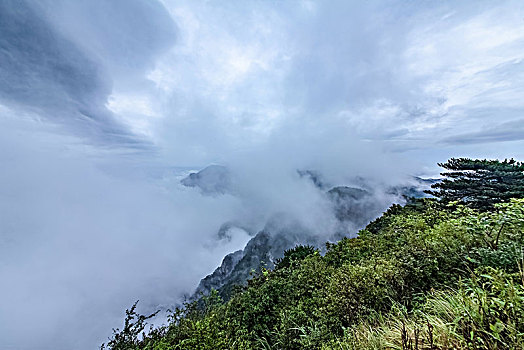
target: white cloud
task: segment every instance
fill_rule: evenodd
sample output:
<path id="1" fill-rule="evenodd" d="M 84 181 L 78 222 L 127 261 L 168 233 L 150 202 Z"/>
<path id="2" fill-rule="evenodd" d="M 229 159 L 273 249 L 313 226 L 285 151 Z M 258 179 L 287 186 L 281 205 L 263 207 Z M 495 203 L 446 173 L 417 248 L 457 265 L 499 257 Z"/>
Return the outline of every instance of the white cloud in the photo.
<path id="1" fill-rule="evenodd" d="M 159 113 L 155 110 L 155 106 L 148 95 L 122 94 L 113 93 L 108 98 L 106 106 L 109 110 L 113 112 L 120 121 L 130 129 L 130 131 L 137 135 L 141 135 L 153 139 L 154 137 L 154 132 L 153 127 L 154 119 L 161 117 Z"/>
<path id="2" fill-rule="evenodd" d="M 210 253 L 210 238 L 224 221 L 243 218 L 261 226 L 274 211 L 288 210 L 311 227 L 330 226 L 321 200 L 313 189 L 296 180 L 296 168 L 320 169 L 335 183 L 346 183 L 356 175 L 374 178 L 376 182 L 393 182 L 420 168 L 435 173 L 434 164 L 452 156 L 493 157 L 524 157 L 518 126 L 524 111 L 524 34 L 523 9 L 519 2 L 431 3 L 336 1 L 163 1 L 164 8 L 154 1 L 46 2 L 25 7 L 37 6 L 35 26 L 41 29 L 25 40 L 0 30 L 0 41 L 9 43 L 10 56 L 0 55 L 0 72 L 6 81 L 0 104 L 0 157 L 5 171 L 0 172 L 0 274 L 13 288 L 0 291 L 1 300 L 11 300 L 0 324 L 9 324 L 0 338 L 30 348 L 34 346 L 21 330 L 30 327 L 49 348 L 86 348 L 100 341 L 121 318 L 121 311 L 139 297 L 147 306 L 171 302 L 182 292 L 188 291 L 235 246 L 221 246 Z M 240 197 L 202 198 L 196 191 L 178 188 L 170 166 L 203 165 L 213 162 L 226 163 L 234 170 L 242 190 Z M 52 43 L 36 41 L 42 60 L 27 58 L 37 37 Z M 134 21 L 135 12 L 147 14 L 147 21 Z M 246 237 L 239 236 L 233 243 L 240 246 Z M 93 318 L 101 320 L 93 329 Z"/>

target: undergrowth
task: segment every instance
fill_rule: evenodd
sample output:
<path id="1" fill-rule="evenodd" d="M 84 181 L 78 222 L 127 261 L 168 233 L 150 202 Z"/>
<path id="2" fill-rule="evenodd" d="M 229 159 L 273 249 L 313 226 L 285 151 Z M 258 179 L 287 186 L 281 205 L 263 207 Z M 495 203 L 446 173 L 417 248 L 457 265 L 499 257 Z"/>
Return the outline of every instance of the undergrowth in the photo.
<path id="1" fill-rule="evenodd" d="M 225 304 L 215 291 L 198 302 L 189 303 L 171 312 L 169 324 L 138 335 L 133 323 L 146 321 L 129 314 L 123 331 L 116 331 L 109 343 L 110 349 L 231 349 L 443 349 L 524 349 L 524 281 L 522 248 L 524 243 L 524 200 L 516 199 L 496 205 L 493 211 L 480 212 L 452 203 L 444 207 L 434 200 L 423 199 L 404 206 L 394 205 L 380 218 L 370 224 L 354 238 L 327 245 L 327 253 L 323 256 L 314 248 L 299 246 L 288 252 L 272 271 L 264 270 L 241 288 Z"/>

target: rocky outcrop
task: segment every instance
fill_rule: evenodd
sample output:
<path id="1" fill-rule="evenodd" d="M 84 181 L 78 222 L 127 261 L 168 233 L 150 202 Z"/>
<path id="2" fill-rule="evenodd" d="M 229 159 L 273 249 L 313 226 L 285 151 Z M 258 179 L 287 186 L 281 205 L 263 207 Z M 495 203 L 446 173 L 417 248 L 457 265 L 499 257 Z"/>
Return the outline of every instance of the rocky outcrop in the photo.
<path id="1" fill-rule="evenodd" d="M 299 244 L 323 248 L 326 238 L 315 235 L 296 221 L 283 214 L 272 215 L 263 229 L 256 234 L 247 244 L 244 249 L 227 255 L 216 270 L 201 281 L 192 298 L 196 299 L 203 294 L 208 294 L 212 289 L 216 289 L 224 300 L 230 299 L 236 285 L 244 285 L 254 273 L 259 273 L 262 268 L 273 269 L 277 260 L 283 257 L 285 251 L 294 247 Z M 318 189 L 323 191 L 331 203 L 334 216 L 339 223 L 338 229 L 334 234 L 333 239 L 337 240 L 349 234 L 354 234 L 382 213 L 389 204 L 379 199 L 370 187 L 366 185 L 362 188 L 345 186 L 336 186 L 326 191 L 327 184 L 319 173 L 311 170 L 298 171 L 299 176 L 312 182 Z M 230 185 L 227 170 L 223 167 L 208 169 L 189 176 L 185 181 L 201 188 L 204 193 L 219 193 L 226 191 Z M 414 178 L 411 184 L 391 188 L 386 192 L 391 198 L 414 197 L 418 198 L 427 196 L 423 191 L 438 180 Z M 230 239 L 228 231 L 233 227 L 240 227 L 232 223 L 226 223 L 220 229 L 217 236 L 219 240 Z"/>
<path id="2" fill-rule="evenodd" d="M 283 217 L 283 215 L 277 215 L 269 220 L 264 229 L 259 232 L 248 242 L 243 250 L 230 254 L 224 258 L 221 266 L 216 269 L 213 273 L 202 280 L 193 295 L 192 299 L 198 298 L 201 294 L 208 294 L 212 289 L 216 289 L 225 300 L 229 299 L 235 286 L 240 285 L 244 285 L 252 275 L 260 272 L 262 268 L 273 269 L 277 260 L 283 257 L 285 251 L 299 244 L 306 244 L 317 246 L 322 243 L 306 229 L 302 227 L 296 222 Z"/>
<path id="3" fill-rule="evenodd" d="M 199 284 L 195 292 L 194 291 L 194 296 L 197 297 L 204 294 L 208 294 L 212 289 L 218 290 L 224 286 L 227 282 L 231 276 L 234 269 L 237 265 L 239 261 L 243 258 L 243 253 L 242 249 L 237 251 L 229 254 L 224 257 L 221 265 L 211 274 L 202 279 Z"/>
<path id="4" fill-rule="evenodd" d="M 270 234 L 266 232 L 261 231 L 247 243 L 246 247 L 242 250 L 237 251 L 226 256 L 223 260 L 221 265 L 211 274 L 202 279 L 191 299 L 196 299 L 202 295 L 206 295 L 213 289 L 217 290 L 223 299 L 229 299 L 235 285 L 243 285 L 250 277 L 252 273 L 261 271 L 262 267 L 272 268 L 274 263 L 271 253 Z"/>
<path id="5" fill-rule="evenodd" d="M 181 180 L 181 184 L 188 187 L 198 187 L 204 195 L 216 195 L 230 193 L 232 188 L 230 172 L 226 167 L 219 165 L 211 165 L 197 172 L 189 174 L 187 177 Z"/>

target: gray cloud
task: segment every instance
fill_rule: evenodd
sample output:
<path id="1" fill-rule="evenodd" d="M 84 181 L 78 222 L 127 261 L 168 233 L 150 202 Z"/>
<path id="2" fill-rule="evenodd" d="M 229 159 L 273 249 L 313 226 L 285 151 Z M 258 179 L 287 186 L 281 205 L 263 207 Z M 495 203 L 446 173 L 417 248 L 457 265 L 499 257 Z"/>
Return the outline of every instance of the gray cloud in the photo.
<path id="1" fill-rule="evenodd" d="M 524 140 L 524 119 L 513 120 L 513 121 L 486 126 L 479 131 L 454 135 L 443 140 L 447 143 L 456 144 L 464 144 L 487 143 L 511 141 Z"/>
<path id="2" fill-rule="evenodd" d="M 93 349 L 122 321 L 122 311 L 139 298 L 145 310 L 176 302 L 219 264 L 225 254 L 242 247 L 249 237 L 240 234 L 223 246 L 213 240 L 223 222 L 233 222 L 257 232 L 274 215 L 283 213 L 320 238 L 328 237 L 335 224 L 323 193 L 297 175 L 297 169 L 313 169 L 334 185 L 356 185 L 360 177 L 370 182 L 384 207 L 393 200 L 380 190 L 403 181 L 406 174 L 437 173 L 434 164 L 451 156 L 496 157 L 524 157 L 522 136 L 524 34 L 523 9 L 519 1 L 460 3 L 453 2 L 357 1 L 150 1 L 8 1 L 0 2 L 0 275 L 10 288 L 0 290 L 1 348 Z M 234 178 L 235 195 L 202 196 L 197 189 L 180 187 L 177 171 L 202 167 L 211 163 L 226 165 Z"/>
<path id="3" fill-rule="evenodd" d="M 218 199 L 203 197 L 194 192 L 179 190 L 174 185 L 168 186 L 161 181 L 126 175 L 137 172 L 135 165 L 115 156 L 105 156 L 104 160 L 120 170 L 119 175 L 109 175 L 98 161 L 93 160 L 83 149 L 67 147 L 74 139 L 54 134 L 52 129 L 35 128 L 32 122 L 5 118 L 2 112 L 0 120 L 0 162 L 3 168 L 0 177 L 0 275 L 5 284 L 0 293 L 0 349 L 90 349 L 98 347 L 122 321 L 122 312 L 137 299 L 142 299 L 141 308 L 152 309 L 162 304 L 173 305 L 196 286 L 200 277 L 214 269 L 224 255 L 243 246 L 247 238 L 237 237 L 227 244 L 212 244 L 212 238 L 222 224 L 243 211 L 239 201 L 230 197 Z M 173 179 L 172 172 L 167 169 L 161 173 L 166 180 Z M 140 162 L 141 170 L 148 167 Z"/>
<path id="4" fill-rule="evenodd" d="M 182 161 L 199 158 L 205 163 L 215 161 L 236 150 L 256 147 L 281 134 L 284 138 L 290 124 L 294 126 L 296 134 L 303 135 L 313 130 L 336 128 L 347 132 L 348 137 L 409 143 L 408 148 L 426 148 L 429 143 L 434 147 L 456 130 L 469 130 L 492 110 L 500 121 L 515 119 L 514 114 L 508 114 L 508 108 L 522 111 L 523 78 L 520 67 L 524 58 L 522 28 L 523 9 L 513 0 L 496 5 L 481 1 L 476 5 L 447 2 L 414 4 L 396 1 L 382 2 L 337 2 L 330 4 L 315 2 L 262 2 L 250 3 L 235 9 L 212 2 L 208 4 L 164 1 L 180 28 L 180 43 L 171 52 L 161 59 L 150 77 L 160 89 L 154 100 L 169 115 L 160 119 L 155 138 L 170 158 Z"/>
<path id="5" fill-rule="evenodd" d="M 134 135 L 106 107 L 107 99 L 112 90 L 114 71 L 124 75 L 131 71 L 135 74 L 147 67 L 153 56 L 173 42 L 173 25 L 167 22 L 169 17 L 161 7 L 150 2 L 138 1 L 114 2 L 108 3 L 103 1 L 86 3 L 50 2 L 3 1 L 0 5 L 0 72 L 0 101 L 23 110 L 32 110 L 50 121 L 66 125 L 70 131 L 99 144 L 106 144 L 145 147 L 147 142 Z M 98 51 L 98 57 L 88 50 L 89 39 L 92 43 L 91 49 Z M 69 30 L 79 25 L 85 32 Z M 46 12 L 54 14 L 49 18 L 45 17 Z"/>

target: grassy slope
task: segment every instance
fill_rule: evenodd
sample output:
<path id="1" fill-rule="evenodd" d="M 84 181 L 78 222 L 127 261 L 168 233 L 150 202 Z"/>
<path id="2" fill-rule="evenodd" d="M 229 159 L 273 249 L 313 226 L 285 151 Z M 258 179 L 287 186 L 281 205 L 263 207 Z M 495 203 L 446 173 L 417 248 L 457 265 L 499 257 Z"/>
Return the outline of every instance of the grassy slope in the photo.
<path id="1" fill-rule="evenodd" d="M 479 213 L 462 206 L 443 208 L 427 198 L 403 207 L 394 205 L 381 217 L 361 231 L 358 238 L 348 239 L 329 245 L 325 256 L 312 251 L 304 258 L 300 247 L 273 271 L 264 271 L 252 280 L 227 303 L 222 303 L 216 293 L 206 298 L 204 309 L 195 302 L 173 312 L 170 324 L 153 331 L 141 341 L 135 336 L 139 327 L 123 329 L 109 345 L 114 349 L 433 349 L 524 349 L 524 285 L 522 267 L 522 247 L 524 243 L 524 199 L 498 205 L 495 212 Z M 137 325 L 130 315 L 130 326 Z"/>

